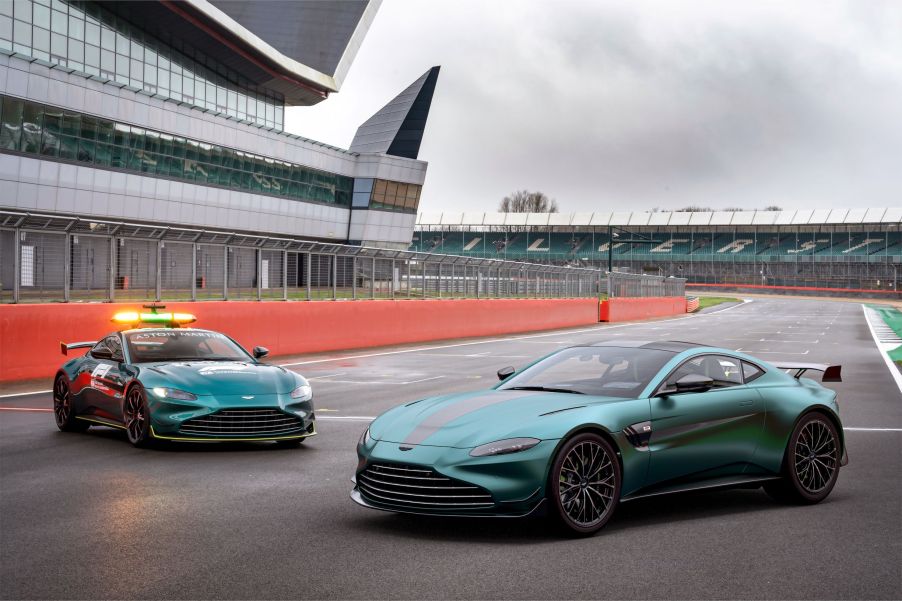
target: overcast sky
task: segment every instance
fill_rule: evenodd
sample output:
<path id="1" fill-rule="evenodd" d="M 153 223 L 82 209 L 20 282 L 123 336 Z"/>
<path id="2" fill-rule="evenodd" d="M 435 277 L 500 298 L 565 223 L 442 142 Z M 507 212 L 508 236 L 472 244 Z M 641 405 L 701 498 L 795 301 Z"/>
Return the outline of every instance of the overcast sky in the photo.
<path id="1" fill-rule="evenodd" d="M 286 130 L 347 149 L 357 126 L 433 65 L 442 66 L 420 155 L 429 165 L 420 211 L 495 210 L 501 198 L 516 189 L 541 190 L 557 200 L 562 211 L 673 209 L 687 205 L 758 208 L 773 204 L 786 208 L 902 206 L 902 0 L 853 0 L 846 2 L 623 1 L 619 2 L 385 0 L 340 92 L 315 107 L 289 109 Z"/>

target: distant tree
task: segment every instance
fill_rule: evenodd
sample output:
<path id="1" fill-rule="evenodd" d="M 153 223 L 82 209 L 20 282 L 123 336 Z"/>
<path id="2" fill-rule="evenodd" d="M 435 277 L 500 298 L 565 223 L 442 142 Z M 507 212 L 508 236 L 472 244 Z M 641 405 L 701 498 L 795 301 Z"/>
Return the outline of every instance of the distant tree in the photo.
<path id="1" fill-rule="evenodd" d="M 771 205 L 764 208 L 765 211 L 782 211 L 782 207 L 775 205 Z"/>
<path id="2" fill-rule="evenodd" d="M 681 208 L 675 210 L 675 212 L 709 212 L 713 210 L 709 207 L 706 207 L 694 205 L 690 205 L 685 207 Z"/>
<path id="3" fill-rule="evenodd" d="M 723 209 L 722 210 L 722 211 L 727 212 L 740 212 L 745 210 L 747 210 L 741 207 L 728 207 Z"/>
<path id="4" fill-rule="evenodd" d="M 558 213 L 558 206 L 556 200 L 550 199 L 547 195 L 540 191 L 532 192 L 522 190 L 505 197 L 500 203 L 499 208 L 499 212 L 510 213 L 521 213 L 525 212 L 548 213 Z"/>

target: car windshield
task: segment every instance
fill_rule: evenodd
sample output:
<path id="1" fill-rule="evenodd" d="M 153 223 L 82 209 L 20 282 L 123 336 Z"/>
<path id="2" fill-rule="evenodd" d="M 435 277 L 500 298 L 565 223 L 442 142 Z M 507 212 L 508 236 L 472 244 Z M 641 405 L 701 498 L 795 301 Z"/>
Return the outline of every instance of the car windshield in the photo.
<path id="1" fill-rule="evenodd" d="M 211 331 L 167 329 L 129 332 L 125 337 L 128 345 L 130 359 L 133 363 L 179 361 L 193 361 L 204 360 L 208 361 L 227 360 L 248 361 L 249 357 L 240 347 L 223 334 Z"/>
<path id="2" fill-rule="evenodd" d="M 499 386 L 499 390 L 546 390 L 552 392 L 570 392 L 580 394 L 634 398 L 638 396 L 668 361 L 675 356 L 673 352 L 652 349 L 602 346 L 596 347 L 577 347 L 563 350 L 542 360 L 520 373 L 516 374 Z"/>

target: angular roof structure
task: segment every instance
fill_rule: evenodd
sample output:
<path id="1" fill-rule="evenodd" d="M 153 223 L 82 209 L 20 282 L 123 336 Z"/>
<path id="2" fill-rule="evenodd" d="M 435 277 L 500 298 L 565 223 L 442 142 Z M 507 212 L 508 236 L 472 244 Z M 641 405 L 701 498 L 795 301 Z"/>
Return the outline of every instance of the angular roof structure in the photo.
<path id="1" fill-rule="evenodd" d="M 431 68 L 358 128 L 350 148 L 351 152 L 384 154 L 415 159 L 417 158 L 440 68 L 436 66 Z"/>

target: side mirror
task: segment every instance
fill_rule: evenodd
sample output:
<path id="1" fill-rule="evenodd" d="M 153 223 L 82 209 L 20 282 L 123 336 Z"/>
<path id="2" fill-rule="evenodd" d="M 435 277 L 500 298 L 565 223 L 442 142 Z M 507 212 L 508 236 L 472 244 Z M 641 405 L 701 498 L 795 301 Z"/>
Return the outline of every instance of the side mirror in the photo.
<path id="1" fill-rule="evenodd" d="M 253 348 L 253 355 L 255 359 L 259 359 L 265 357 L 270 352 L 266 347 L 258 346 Z"/>
<path id="2" fill-rule="evenodd" d="M 675 384 L 676 392 L 680 393 L 689 392 L 704 392 L 714 387 L 714 381 L 712 378 L 698 374 L 688 374 L 678 380 Z"/>
<path id="3" fill-rule="evenodd" d="M 498 379 L 503 381 L 511 376 L 515 373 L 515 369 L 510 366 L 499 369 L 497 372 Z"/>
<path id="4" fill-rule="evenodd" d="M 96 359 L 113 360 L 113 354 L 111 350 L 104 347 L 94 349 L 90 352 L 91 356 Z"/>

